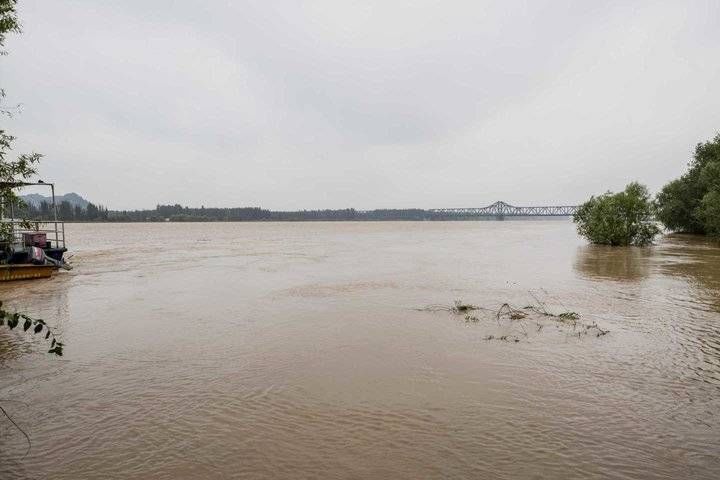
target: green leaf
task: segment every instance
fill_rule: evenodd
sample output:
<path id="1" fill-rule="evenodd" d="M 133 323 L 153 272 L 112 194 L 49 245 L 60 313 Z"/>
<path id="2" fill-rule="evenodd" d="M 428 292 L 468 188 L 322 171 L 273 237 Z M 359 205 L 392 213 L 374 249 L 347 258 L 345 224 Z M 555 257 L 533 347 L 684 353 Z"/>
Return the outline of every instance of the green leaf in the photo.
<path id="1" fill-rule="evenodd" d="M 11 330 L 15 328 L 17 326 L 18 320 L 17 320 L 13 318 L 13 319 L 8 320 L 8 325 Z"/>
<path id="2" fill-rule="evenodd" d="M 51 343 L 51 347 L 52 349 L 55 345 L 56 343 L 56 341 L 54 338 Z"/>
<path id="3" fill-rule="evenodd" d="M 43 329 L 43 325 L 41 324 L 37 324 L 34 329 L 34 333 L 36 334 L 40 332 Z"/>
<path id="4" fill-rule="evenodd" d="M 58 356 L 62 356 L 62 347 L 58 346 L 55 347 L 48 350 L 48 353 L 54 354 Z"/>
<path id="5" fill-rule="evenodd" d="M 45 339 L 48 339 L 50 335 L 51 331 L 50 333 L 50 330 L 47 330 L 47 332 L 45 336 Z"/>
<path id="6" fill-rule="evenodd" d="M 31 320 L 25 320 L 23 327 L 24 331 L 27 331 L 30 327 L 32 324 Z"/>

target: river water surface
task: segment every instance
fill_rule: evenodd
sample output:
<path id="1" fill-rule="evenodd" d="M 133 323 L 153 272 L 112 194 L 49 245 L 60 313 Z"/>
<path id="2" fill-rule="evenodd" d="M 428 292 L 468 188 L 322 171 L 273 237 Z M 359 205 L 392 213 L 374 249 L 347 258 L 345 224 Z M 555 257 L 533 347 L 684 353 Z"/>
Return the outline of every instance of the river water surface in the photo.
<path id="1" fill-rule="evenodd" d="M 31 437 L 32 448 L 25 458 L 26 440 L 5 418 L 0 418 L 0 479 L 340 478 L 720 478 L 720 247 L 711 241 L 684 236 L 666 236 L 650 249 L 592 247 L 578 238 L 570 221 L 507 221 L 503 222 L 121 224 L 68 224 L 67 235 L 75 269 L 44 280 L 0 285 L 0 298 L 11 307 L 48 320 L 66 344 L 62 359 L 45 354 L 46 343 L 19 332 L 0 331 L 0 404 Z M 581 320 L 568 323 L 527 310 L 526 319 L 497 318 L 494 312 L 506 301 L 519 308 L 534 303 L 553 313 L 578 312 Z M 428 304 L 451 305 L 457 299 L 484 307 L 469 318 L 446 311 L 423 311 Z"/>

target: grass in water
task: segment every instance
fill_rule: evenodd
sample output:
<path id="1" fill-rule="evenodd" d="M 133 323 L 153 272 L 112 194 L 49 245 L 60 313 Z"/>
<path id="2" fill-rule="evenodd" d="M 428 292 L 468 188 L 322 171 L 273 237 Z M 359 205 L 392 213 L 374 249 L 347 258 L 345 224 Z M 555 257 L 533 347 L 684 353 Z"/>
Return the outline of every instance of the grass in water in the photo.
<path id="1" fill-rule="evenodd" d="M 436 312 L 443 311 L 455 314 L 464 314 L 465 323 L 480 323 L 480 318 L 471 312 L 482 310 L 493 313 L 499 327 L 503 321 L 510 321 L 507 325 L 512 330 L 516 330 L 517 334 L 489 335 L 483 339 L 518 343 L 521 339 L 529 337 L 526 321 L 534 321 L 536 328 L 534 332 L 538 333 L 542 331 L 547 322 L 542 323 L 540 319 L 545 318 L 554 322 L 559 327 L 572 328 L 571 335 L 579 338 L 585 335 L 593 335 L 600 338 L 610 332 L 602 328 L 596 322 L 588 323 L 581 322 L 581 314 L 567 309 L 559 313 L 554 313 L 534 292 L 530 291 L 535 303 L 519 308 L 515 307 L 508 303 L 503 303 L 497 310 L 472 304 L 456 299 L 452 305 L 440 304 L 433 304 L 416 310 L 423 311 Z"/>

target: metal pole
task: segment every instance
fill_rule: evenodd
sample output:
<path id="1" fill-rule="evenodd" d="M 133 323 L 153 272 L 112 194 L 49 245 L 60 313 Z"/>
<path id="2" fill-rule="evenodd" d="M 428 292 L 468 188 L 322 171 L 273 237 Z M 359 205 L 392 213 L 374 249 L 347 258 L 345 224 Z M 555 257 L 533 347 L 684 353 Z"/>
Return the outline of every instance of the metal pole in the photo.
<path id="1" fill-rule="evenodd" d="M 54 219 L 55 241 L 57 246 L 59 240 L 58 235 L 58 227 L 57 223 L 58 219 L 57 211 L 57 207 L 55 198 L 54 183 L 50 183 L 52 199 Z M 64 236 L 64 224 L 63 226 L 63 238 Z M 63 239 L 63 245 L 64 243 L 64 237 Z"/>
<path id="2" fill-rule="evenodd" d="M 53 208 L 54 216 L 54 220 L 56 223 L 58 219 L 57 216 L 57 208 L 55 198 L 54 184 L 50 183 L 52 199 Z"/>

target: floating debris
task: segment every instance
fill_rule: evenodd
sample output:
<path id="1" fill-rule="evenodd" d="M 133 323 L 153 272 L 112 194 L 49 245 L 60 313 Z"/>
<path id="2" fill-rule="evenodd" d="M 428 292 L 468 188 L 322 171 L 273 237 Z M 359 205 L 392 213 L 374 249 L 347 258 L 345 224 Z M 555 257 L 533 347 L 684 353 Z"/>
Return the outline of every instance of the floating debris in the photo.
<path id="1" fill-rule="evenodd" d="M 458 314 L 460 313 L 464 313 L 481 309 L 481 307 L 475 305 L 463 303 L 462 300 L 455 300 L 453 305 L 437 304 L 433 304 L 417 309 L 419 311 L 427 311 L 432 312 L 445 311 L 454 313 Z"/>
<path id="2" fill-rule="evenodd" d="M 489 335 L 483 338 L 487 341 L 493 340 L 511 342 L 516 343 L 520 342 L 520 340 L 517 336 L 513 335 L 507 335 L 497 336 Z"/>
<path id="3" fill-rule="evenodd" d="M 571 328 L 568 334 L 579 338 L 585 335 L 593 335 L 597 337 L 607 335 L 610 331 L 600 327 L 596 322 L 588 323 L 582 323 L 580 313 L 567 309 L 559 313 L 555 313 L 548 308 L 547 304 L 539 299 L 537 295 L 530 291 L 535 303 L 521 308 L 515 307 L 508 303 L 503 303 L 497 310 L 472 304 L 457 300 L 451 305 L 434 304 L 416 310 L 423 311 L 436 312 L 443 311 L 455 314 L 464 314 L 465 323 L 479 323 L 482 317 L 469 313 L 481 310 L 493 313 L 498 326 L 516 332 L 499 335 L 487 335 L 483 339 L 518 343 L 524 338 L 529 338 L 528 328 L 532 325 L 526 325 L 528 321 L 535 323 L 534 333 L 539 334 L 548 323 L 543 318 L 550 320 L 560 330 Z"/>

